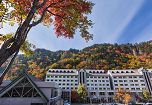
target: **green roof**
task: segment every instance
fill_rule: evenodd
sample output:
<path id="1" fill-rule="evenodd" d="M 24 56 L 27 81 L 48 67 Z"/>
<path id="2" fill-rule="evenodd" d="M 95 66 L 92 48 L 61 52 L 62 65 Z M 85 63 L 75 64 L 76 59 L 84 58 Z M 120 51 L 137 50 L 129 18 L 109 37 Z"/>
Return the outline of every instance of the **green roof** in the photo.
<path id="1" fill-rule="evenodd" d="M 149 71 L 143 67 L 144 68 L 140 71 L 138 72 L 143 72 L 144 70 L 147 71 Z"/>
<path id="2" fill-rule="evenodd" d="M 82 68 L 81 67 L 78 71 L 80 71 L 82 69 L 86 72 L 87 71 Z"/>

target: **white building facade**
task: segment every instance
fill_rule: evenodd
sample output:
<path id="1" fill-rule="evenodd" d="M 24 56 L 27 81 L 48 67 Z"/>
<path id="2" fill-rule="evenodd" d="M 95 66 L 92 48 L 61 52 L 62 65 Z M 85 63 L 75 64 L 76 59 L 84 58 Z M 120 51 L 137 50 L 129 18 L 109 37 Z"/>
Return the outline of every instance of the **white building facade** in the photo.
<path id="1" fill-rule="evenodd" d="M 142 68 L 141 69 L 133 70 L 108 70 L 108 72 L 106 72 L 103 70 L 86 70 L 82 69 L 78 70 L 74 69 L 49 69 L 46 75 L 46 82 L 56 82 L 63 91 L 63 92 L 70 92 L 74 89 L 78 89 L 77 88 L 80 82 L 82 84 L 84 83 L 86 88 L 87 88 L 88 93 L 88 97 L 93 97 L 91 96 L 96 95 L 101 101 L 108 102 L 113 102 L 113 98 L 117 90 L 118 86 L 126 90 L 129 90 L 131 93 L 132 99 L 136 100 L 135 95 L 138 95 L 140 99 L 141 97 L 142 99 L 142 91 L 144 88 L 151 93 L 152 91 L 152 69 L 148 69 Z M 69 93 L 67 99 L 70 103 L 71 98 L 70 93 Z"/>

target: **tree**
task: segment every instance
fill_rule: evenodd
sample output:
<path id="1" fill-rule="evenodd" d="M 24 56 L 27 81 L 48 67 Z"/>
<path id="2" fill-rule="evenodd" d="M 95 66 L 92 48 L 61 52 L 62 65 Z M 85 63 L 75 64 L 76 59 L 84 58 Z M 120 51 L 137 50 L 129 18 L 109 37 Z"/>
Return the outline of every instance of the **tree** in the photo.
<path id="1" fill-rule="evenodd" d="M 143 98 L 148 100 L 149 102 L 150 97 L 150 93 L 147 91 L 145 90 L 147 89 L 143 89 Z"/>
<path id="2" fill-rule="evenodd" d="M 1 0 L 0 3 L 0 28 L 3 28 L 3 24 L 9 22 L 9 25 L 13 26 L 16 22 L 17 22 L 19 26 L 14 35 L 13 35 L 9 37 L 4 41 L 2 40 L 6 38 L 6 35 L 4 35 L 0 33 L 1 38 L 0 39 L 3 43 L 0 50 L 0 67 L 12 54 L 17 55 L 19 50 L 25 41 L 27 37 L 28 33 L 31 29 L 33 27 L 41 23 L 43 23 L 43 25 L 49 27 L 53 22 L 54 26 L 55 32 L 57 36 L 58 37 L 62 36 L 66 38 L 73 38 L 74 35 L 77 28 L 78 29 L 79 27 L 81 34 L 82 38 L 85 38 L 86 42 L 93 38 L 93 35 L 88 33 L 87 29 L 90 28 L 87 26 L 91 26 L 93 25 L 91 20 L 88 20 L 86 15 L 91 12 L 91 10 L 94 4 L 85 0 L 5 0 Z M 4 75 L 5 77 L 6 71 L 1 77 L 0 81 L 0 85 L 3 79 Z M 54 23 L 52 18 L 52 17 L 54 17 Z"/>
<path id="3" fill-rule="evenodd" d="M 86 100 L 87 98 L 87 88 L 86 90 L 85 85 L 84 83 L 82 87 L 81 83 L 79 83 L 78 87 L 77 92 L 79 95 L 81 99 Z"/>
<path id="4" fill-rule="evenodd" d="M 126 104 L 130 102 L 131 101 L 130 92 L 129 91 L 125 91 L 124 89 L 119 86 L 118 87 L 117 92 L 115 96 L 113 98 L 114 100 L 118 100 L 119 103 L 120 101 Z"/>

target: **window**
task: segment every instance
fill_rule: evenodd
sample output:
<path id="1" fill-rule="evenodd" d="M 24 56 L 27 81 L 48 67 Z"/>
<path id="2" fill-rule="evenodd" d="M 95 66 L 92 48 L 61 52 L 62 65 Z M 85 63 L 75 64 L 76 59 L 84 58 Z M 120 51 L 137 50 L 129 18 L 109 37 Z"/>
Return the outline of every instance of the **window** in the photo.
<path id="1" fill-rule="evenodd" d="M 108 92 L 108 95 L 114 95 L 114 92 Z"/>
<path id="2" fill-rule="evenodd" d="M 98 88 L 95 88 L 95 90 L 98 90 Z"/>
<path id="3" fill-rule="evenodd" d="M 65 78 L 65 76 L 62 77 Z"/>
<path id="4" fill-rule="evenodd" d="M 109 82 L 109 80 L 106 80 L 106 82 Z"/>
<path id="5" fill-rule="evenodd" d="M 136 78 L 138 77 L 133 77 Z"/>
<path id="6" fill-rule="evenodd" d="M 138 80 L 134 80 L 134 82 L 138 82 Z"/>
<path id="7" fill-rule="evenodd" d="M 122 77 L 125 78 L 127 77 Z"/>
<path id="8" fill-rule="evenodd" d="M 117 82 L 117 80 L 114 80 L 114 82 Z"/>
<path id="9" fill-rule="evenodd" d="M 119 82 L 124 82 L 121 80 L 119 80 Z"/>
<path id="10" fill-rule="evenodd" d="M 145 86 L 145 84 L 141 84 L 141 86 Z"/>
<path id="11" fill-rule="evenodd" d="M 121 78 L 123 77 L 118 77 Z"/>
<path id="12" fill-rule="evenodd" d="M 65 85 L 65 83 L 62 84 Z"/>
<path id="13" fill-rule="evenodd" d="M 130 75 L 129 78 L 132 78 Z"/>
<path id="14" fill-rule="evenodd" d="M 64 79 L 63 81 L 65 81 Z"/>
<path id="15" fill-rule="evenodd" d="M 114 77 L 112 78 L 116 78 L 118 77 Z"/>
<path id="16" fill-rule="evenodd" d="M 118 84 L 115 84 L 115 86 L 118 86 Z"/>
<path id="17" fill-rule="evenodd" d="M 96 76 L 93 78 L 98 78 Z"/>
<path id="18" fill-rule="evenodd" d="M 130 84 L 130 86 L 134 86 L 134 84 Z"/>
<path id="19" fill-rule="evenodd" d="M 91 86 L 94 86 L 94 84 L 91 84 Z"/>
<path id="20" fill-rule="evenodd" d="M 89 82 L 89 80 L 86 81 Z"/>
<path id="21" fill-rule="evenodd" d="M 61 81 L 60 79 L 59 81 Z"/>
<path id="22" fill-rule="evenodd" d="M 69 83 L 66 84 L 69 85 Z"/>
<path id="23" fill-rule="evenodd" d="M 102 88 L 99 88 L 99 90 L 102 90 Z"/>
<path id="24" fill-rule="evenodd" d="M 69 78 L 69 76 L 66 77 Z"/>
<path id="25" fill-rule="evenodd" d="M 98 85 L 101 86 L 101 84 Z"/>
<path id="26" fill-rule="evenodd" d="M 93 80 L 90 81 L 93 82 Z"/>
<path id="27" fill-rule="evenodd" d="M 98 78 L 100 78 L 99 75 Z"/>
<path id="28" fill-rule="evenodd" d="M 94 85 L 97 86 L 97 84 Z"/>
<path id="29" fill-rule="evenodd" d="M 49 79 L 46 80 L 49 81 Z"/>
<path id="30" fill-rule="evenodd" d="M 105 82 L 105 80 L 102 80 L 102 82 Z"/>
<path id="31" fill-rule="evenodd" d="M 139 76 L 139 78 L 143 78 L 143 76 Z"/>
<path id="32" fill-rule="evenodd" d="M 129 82 L 133 82 L 133 80 L 129 80 Z"/>
<path id="33" fill-rule="evenodd" d="M 131 88 L 131 90 L 135 90 L 135 88 Z"/>
<path id="34" fill-rule="evenodd" d="M 105 86 L 105 84 L 102 85 Z"/>
<path id="35" fill-rule="evenodd" d="M 135 86 L 139 86 L 139 84 L 135 84 Z"/>
<path id="36" fill-rule="evenodd" d="M 128 84 L 125 84 L 125 86 L 128 86 Z"/>
<path id="37" fill-rule="evenodd" d="M 98 82 L 101 82 L 101 80 L 98 80 Z"/>
<path id="38" fill-rule="evenodd" d="M 70 81 L 73 82 L 73 80 Z"/>
<path id="39" fill-rule="evenodd" d="M 61 83 L 58 84 L 61 85 Z"/>
<path id="40" fill-rule="evenodd" d="M 73 84 L 72 82 L 71 87 Z"/>
<path id="41" fill-rule="evenodd" d="M 55 78 L 58 78 L 58 76 L 55 76 Z"/>
<path id="42" fill-rule="evenodd" d="M 76 86 L 78 85 L 76 84 L 75 84 Z"/>
<path id="43" fill-rule="evenodd" d="M 47 76 L 47 78 L 50 78 L 50 76 Z"/>
<path id="44" fill-rule="evenodd" d="M 105 95 L 105 92 L 99 92 L 99 95 Z"/>
<path id="45" fill-rule="evenodd" d="M 96 95 L 96 92 L 90 92 L 90 95 Z"/>
<path id="46" fill-rule="evenodd" d="M 62 76 L 59 76 L 59 78 L 62 78 Z"/>
<path id="47" fill-rule="evenodd" d="M 109 84 L 106 85 L 109 86 Z"/>
<path id="48" fill-rule="evenodd" d="M 140 82 L 144 82 L 144 80 L 140 80 Z"/>
<path id="49" fill-rule="evenodd" d="M 97 82 L 97 80 L 94 81 Z"/>
<path id="50" fill-rule="evenodd" d="M 70 77 L 73 78 L 73 76 Z"/>
<path id="51" fill-rule="evenodd" d="M 123 86 L 123 84 L 120 84 L 120 86 Z"/>
<path id="52" fill-rule="evenodd" d="M 56 79 L 55 81 L 57 81 Z"/>
<path id="53" fill-rule="evenodd" d="M 86 85 L 89 86 L 89 84 Z"/>
<path id="54" fill-rule="evenodd" d="M 69 82 L 69 80 L 66 81 Z"/>
<path id="55" fill-rule="evenodd" d="M 103 90 L 106 90 L 106 88 L 103 88 Z"/>
<path id="56" fill-rule="evenodd" d="M 53 79 L 50 80 L 53 81 Z"/>
<path id="57" fill-rule="evenodd" d="M 77 82 L 77 80 L 74 81 Z"/>
<path id="58" fill-rule="evenodd" d="M 127 82 L 127 80 L 124 80 L 124 82 Z"/>
<path id="59" fill-rule="evenodd" d="M 140 90 L 140 88 L 136 88 L 136 90 Z"/>

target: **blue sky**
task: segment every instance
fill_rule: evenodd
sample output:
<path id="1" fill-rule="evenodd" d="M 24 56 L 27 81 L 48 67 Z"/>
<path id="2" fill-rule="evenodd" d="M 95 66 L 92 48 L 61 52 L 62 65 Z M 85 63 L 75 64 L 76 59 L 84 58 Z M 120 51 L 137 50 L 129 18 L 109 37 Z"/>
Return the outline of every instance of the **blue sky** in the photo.
<path id="1" fill-rule="evenodd" d="M 53 25 L 49 28 L 45 27 L 41 24 L 37 25 L 36 27 L 32 28 L 28 35 L 28 38 L 31 43 L 36 45 L 37 48 L 44 48 L 52 51 L 63 50 L 67 50 L 71 48 L 73 48 L 81 50 L 86 47 L 90 46 L 94 44 L 111 43 L 111 44 L 116 43 L 120 44 L 129 43 L 138 43 L 146 41 L 152 40 L 152 0 L 92 0 L 93 3 L 95 3 L 94 8 L 93 6 L 92 14 L 88 15 L 88 18 L 93 21 L 94 25 L 92 29 L 89 29 L 89 32 L 94 35 L 94 38 L 87 43 L 86 42 L 80 35 L 79 30 L 77 30 L 76 35 L 75 33 L 74 39 L 70 39 L 61 37 L 57 38 L 53 29 Z M 6 25 L 4 25 L 4 29 L 0 29 L 0 33 L 4 34 L 10 32 L 15 32 L 17 28 L 17 24 L 13 27 Z"/>

